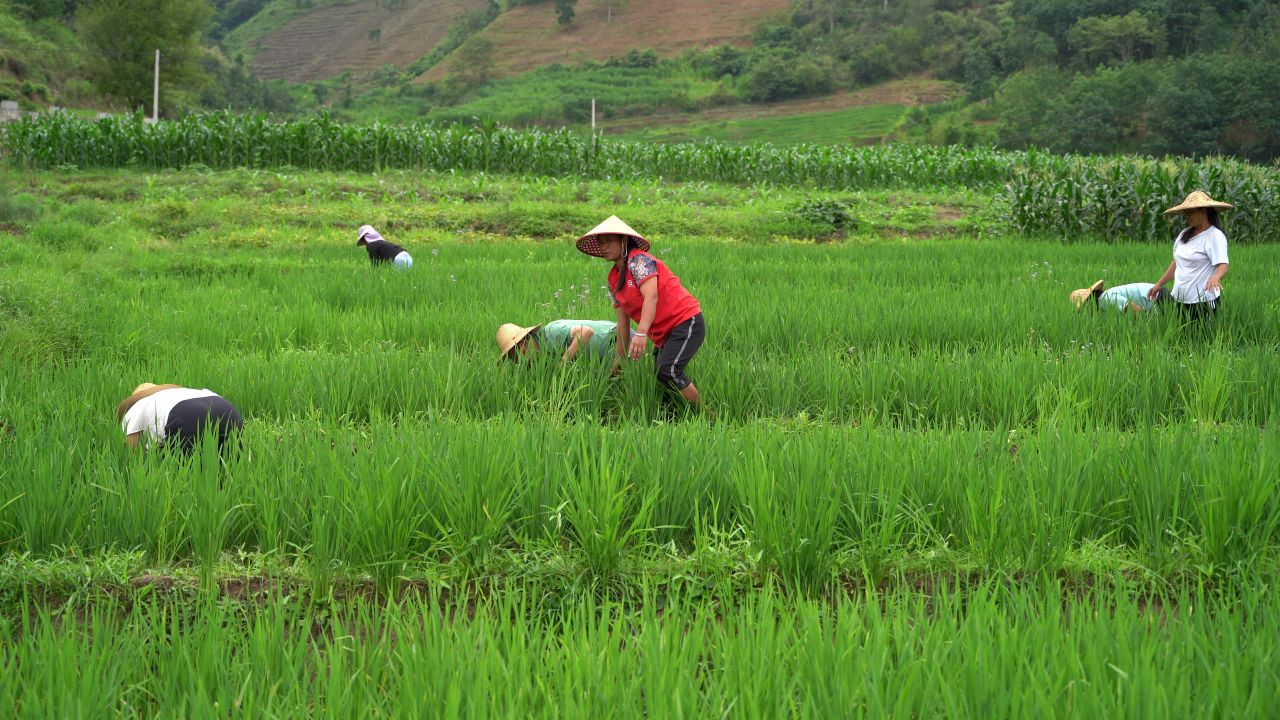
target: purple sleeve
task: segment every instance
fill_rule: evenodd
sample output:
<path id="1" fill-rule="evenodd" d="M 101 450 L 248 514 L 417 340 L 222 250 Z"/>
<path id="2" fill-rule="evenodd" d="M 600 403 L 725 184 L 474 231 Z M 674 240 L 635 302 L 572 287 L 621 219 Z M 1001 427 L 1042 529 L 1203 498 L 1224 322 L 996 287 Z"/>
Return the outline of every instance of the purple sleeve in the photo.
<path id="1" fill-rule="evenodd" d="M 638 254 L 628 260 L 628 268 L 637 286 L 641 284 L 650 277 L 658 273 L 657 261 L 648 255 Z"/>

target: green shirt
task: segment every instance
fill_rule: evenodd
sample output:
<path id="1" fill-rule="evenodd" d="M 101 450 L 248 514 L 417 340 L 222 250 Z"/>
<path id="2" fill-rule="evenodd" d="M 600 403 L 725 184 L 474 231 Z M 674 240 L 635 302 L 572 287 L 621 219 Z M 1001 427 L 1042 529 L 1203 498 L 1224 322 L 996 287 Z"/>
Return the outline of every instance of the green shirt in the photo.
<path id="1" fill-rule="evenodd" d="M 1125 285 L 1117 286 L 1103 291 L 1099 299 L 1099 306 L 1122 311 L 1129 308 L 1130 303 L 1136 304 L 1141 310 L 1150 310 L 1154 305 L 1147 297 L 1147 293 L 1154 285 L 1150 283 L 1133 283 Z"/>
<path id="2" fill-rule="evenodd" d="M 594 334 L 586 347 L 579 347 L 579 355 L 586 353 L 600 357 L 607 357 L 616 353 L 616 335 L 617 323 L 613 321 L 583 320 L 572 320 L 562 319 L 546 323 L 538 332 L 538 340 L 544 350 L 562 353 L 566 350 L 572 341 L 571 333 L 573 328 L 583 326 L 591 328 Z"/>

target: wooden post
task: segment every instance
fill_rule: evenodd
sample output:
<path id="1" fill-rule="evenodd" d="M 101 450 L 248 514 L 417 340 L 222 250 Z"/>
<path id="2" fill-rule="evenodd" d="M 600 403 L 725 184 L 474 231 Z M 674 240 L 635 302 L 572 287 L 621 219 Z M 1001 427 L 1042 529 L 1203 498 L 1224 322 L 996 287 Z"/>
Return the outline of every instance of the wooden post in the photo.
<path id="1" fill-rule="evenodd" d="M 159 92 L 160 52 L 157 48 L 155 55 L 154 84 L 153 97 L 153 106 L 152 123 L 158 122 L 158 110 Z"/>

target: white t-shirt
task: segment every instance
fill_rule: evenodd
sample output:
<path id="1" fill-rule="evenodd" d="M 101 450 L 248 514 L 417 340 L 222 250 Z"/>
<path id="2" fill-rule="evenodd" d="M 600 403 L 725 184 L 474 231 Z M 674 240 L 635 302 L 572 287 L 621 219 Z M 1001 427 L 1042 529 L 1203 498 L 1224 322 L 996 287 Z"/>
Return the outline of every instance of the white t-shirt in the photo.
<path id="1" fill-rule="evenodd" d="M 207 389 L 170 388 L 141 399 L 128 410 L 122 420 L 122 428 L 126 436 L 141 432 L 146 432 L 149 442 L 159 443 L 165 439 L 165 430 L 169 415 L 174 406 L 186 400 L 215 396 L 215 393 Z"/>
<path id="2" fill-rule="evenodd" d="M 1176 267 L 1171 297 L 1179 303 L 1197 303 L 1217 299 L 1220 293 L 1216 291 L 1205 291 L 1205 285 L 1213 274 L 1217 265 L 1228 263 L 1227 240 L 1221 230 L 1213 226 L 1193 237 L 1184 243 L 1175 238 L 1174 245 L 1174 260 Z"/>

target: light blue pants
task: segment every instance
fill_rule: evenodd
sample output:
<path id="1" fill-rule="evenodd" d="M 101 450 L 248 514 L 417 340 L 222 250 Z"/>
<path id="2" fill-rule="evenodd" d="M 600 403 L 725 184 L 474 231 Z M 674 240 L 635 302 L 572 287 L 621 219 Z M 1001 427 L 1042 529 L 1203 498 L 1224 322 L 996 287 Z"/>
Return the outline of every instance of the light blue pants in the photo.
<path id="1" fill-rule="evenodd" d="M 408 270 L 412 268 L 413 262 L 411 256 L 406 252 L 402 251 L 393 258 L 393 262 L 397 270 Z"/>

